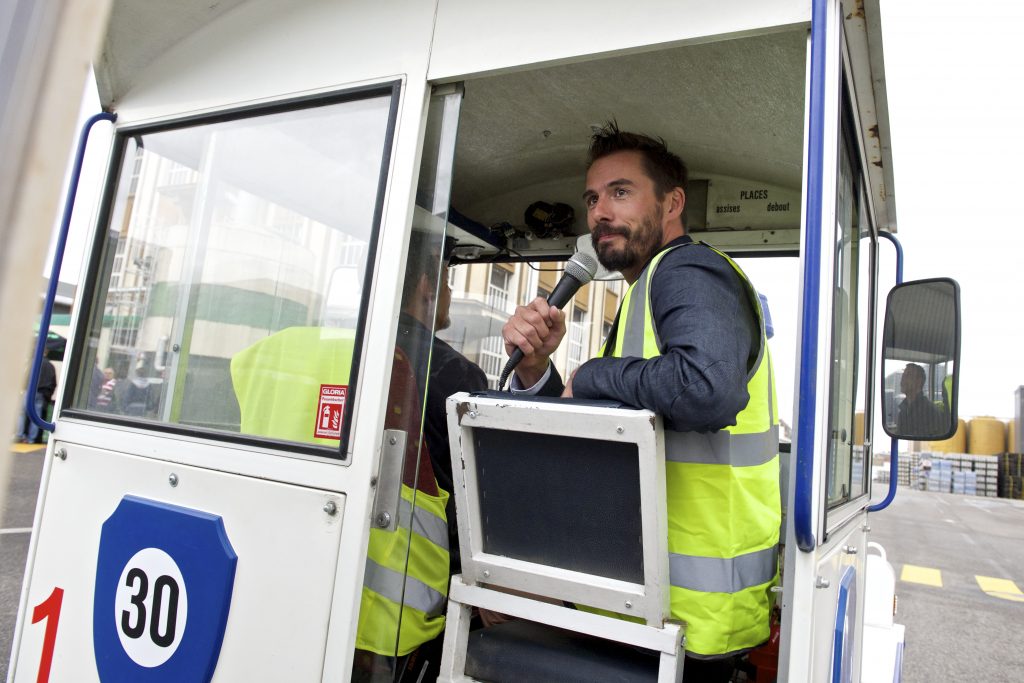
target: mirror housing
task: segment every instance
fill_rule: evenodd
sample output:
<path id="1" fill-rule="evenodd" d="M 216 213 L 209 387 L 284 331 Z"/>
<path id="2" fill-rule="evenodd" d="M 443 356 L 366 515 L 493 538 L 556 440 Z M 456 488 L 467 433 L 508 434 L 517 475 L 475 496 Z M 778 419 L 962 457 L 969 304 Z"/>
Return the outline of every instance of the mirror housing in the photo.
<path id="1" fill-rule="evenodd" d="M 958 422 L 957 405 L 960 353 L 960 291 L 957 282 L 949 278 L 934 278 L 903 283 L 890 290 L 887 300 L 883 332 L 882 357 L 882 412 L 884 430 L 891 438 L 934 441 L 948 438 L 955 434 Z"/>

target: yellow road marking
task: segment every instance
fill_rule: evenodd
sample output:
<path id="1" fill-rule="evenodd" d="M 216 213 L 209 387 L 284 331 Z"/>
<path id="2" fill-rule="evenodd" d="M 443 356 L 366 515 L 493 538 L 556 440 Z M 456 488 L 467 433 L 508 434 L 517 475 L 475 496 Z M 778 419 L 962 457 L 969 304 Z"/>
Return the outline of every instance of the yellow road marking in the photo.
<path id="1" fill-rule="evenodd" d="M 46 444 L 30 444 L 16 443 L 11 445 L 11 451 L 18 453 L 26 453 L 46 448 Z"/>
<path id="2" fill-rule="evenodd" d="M 900 581 L 915 583 L 937 587 L 943 587 L 942 579 L 940 570 L 936 569 L 906 564 L 902 567 Z"/>
<path id="3" fill-rule="evenodd" d="M 975 578 L 980 588 L 987 594 L 993 597 L 1018 602 L 1024 602 L 1024 594 L 1012 580 L 988 577 L 976 575 Z"/>

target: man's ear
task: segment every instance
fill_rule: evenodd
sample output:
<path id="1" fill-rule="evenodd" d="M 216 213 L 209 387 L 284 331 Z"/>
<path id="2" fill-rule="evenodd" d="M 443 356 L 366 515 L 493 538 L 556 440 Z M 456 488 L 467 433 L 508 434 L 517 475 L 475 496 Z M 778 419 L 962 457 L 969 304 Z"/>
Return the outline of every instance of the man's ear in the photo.
<path id="1" fill-rule="evenodd" d="M 682 219 L 686 199 L 684 190 L 676 186 L 666 194 L 664 201 L 664 216 L 666 220 Z"/>
<path id="2" fill-rule="evenodd" d="M 421 274 L 419 277 L 416 288 L 416 293 L 419 300 L 424 301 L 431 299 L 434 295 L 434 286 L 426 274 Z"/>

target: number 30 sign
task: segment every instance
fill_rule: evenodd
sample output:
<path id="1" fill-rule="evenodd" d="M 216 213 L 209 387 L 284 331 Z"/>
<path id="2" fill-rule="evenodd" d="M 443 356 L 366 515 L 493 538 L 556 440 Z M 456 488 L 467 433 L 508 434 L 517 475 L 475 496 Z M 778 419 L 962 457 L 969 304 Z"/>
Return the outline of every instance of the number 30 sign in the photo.
<path id="1" fill-rule="evenodd" d="M 94 650 L 101 681 L 210 681 L 214 672 L 227 621 L 237 560 L 220 516 L 127 495 L 103 525 L 99 549 L 93 616 Z"/>

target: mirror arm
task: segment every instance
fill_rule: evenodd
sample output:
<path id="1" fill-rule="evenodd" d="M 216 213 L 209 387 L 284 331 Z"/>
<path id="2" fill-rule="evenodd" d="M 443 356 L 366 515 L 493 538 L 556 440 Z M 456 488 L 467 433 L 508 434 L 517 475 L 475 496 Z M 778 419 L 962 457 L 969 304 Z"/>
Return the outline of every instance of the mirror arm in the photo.
<path id="1" fill-rule="evenodd" d="M 887 239 L 892 242 L 896 250 L 896 284 L 898 285 L 903 283 L 903 249 L 901 244 L 893 233 L 886 231 L 880 231 L 879 236 Z"/>
<path id="2" fill-rule="evenodd" d="M 866 509 L 867 512 L 877 512 L 883 510 L 890 505 L 896 495 L 898 480 L 898 439 L 892 437 L 891 442 L 889 490 L 885 498 L 877 504 L 869 505 Z"/>
<path id="3" fill-rule="evenodd" d="M 898 439 L 891 438 L 889 489 L 885 498 L 881 501 L 866 508 L 867 512 L 877 512 L 883 510 L 891 504 L 895 497 L 898 483 Z M 903 249 L 901 244 L 893 233 L 886 231 L 880 231 L 878 235 L 888 240 L 894 245 L 896 252 L 896 285 L 903 284 Z"/>

